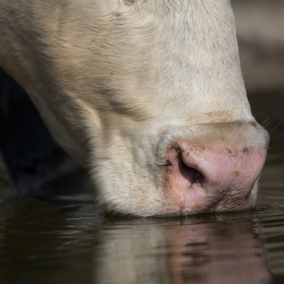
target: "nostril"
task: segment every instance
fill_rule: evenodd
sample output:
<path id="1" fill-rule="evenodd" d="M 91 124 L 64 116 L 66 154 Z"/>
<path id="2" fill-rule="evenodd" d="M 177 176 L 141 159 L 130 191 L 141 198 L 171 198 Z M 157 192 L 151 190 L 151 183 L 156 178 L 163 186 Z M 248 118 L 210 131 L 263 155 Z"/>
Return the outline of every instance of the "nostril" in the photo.
<path id="1" fill-rule="evenodd" d="M 188 180 L 191 184 L 198 183 L 202 185 L 205 181 L 205 178 L 203 174 L 195 168 L 189 166 L 185 164 L 180 154 L 178 160 L 179 168 L 180 172 L 183 177 Z"/>

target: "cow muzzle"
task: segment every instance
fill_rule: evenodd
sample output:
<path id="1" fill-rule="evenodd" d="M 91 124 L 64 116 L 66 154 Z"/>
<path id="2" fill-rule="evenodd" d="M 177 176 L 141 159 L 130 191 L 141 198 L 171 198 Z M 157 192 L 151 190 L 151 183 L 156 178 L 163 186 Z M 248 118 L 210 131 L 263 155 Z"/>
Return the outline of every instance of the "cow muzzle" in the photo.
<path id="1" fill-rule="evenodd" d="M 257 182 L 259 178 L 266 159 L 267 151 L 266 146 L 255 149 L 243 145 L 233 146 L 229 146 L 223 143 L 214 143 L 201 145 L 197 145 L 184 141 L 178 141 L 166 152 L 165 189 L 168 203 L 173 211 L 183 215 L 204 212 L 241 210 L 248 209 L 254 206 L 257 194 Z"/>

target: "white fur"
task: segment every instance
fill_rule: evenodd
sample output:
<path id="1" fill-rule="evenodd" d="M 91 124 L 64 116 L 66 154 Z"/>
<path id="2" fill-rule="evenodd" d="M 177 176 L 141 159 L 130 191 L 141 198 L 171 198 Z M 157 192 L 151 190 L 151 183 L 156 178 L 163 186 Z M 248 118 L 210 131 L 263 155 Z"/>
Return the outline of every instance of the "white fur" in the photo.
<path id="1" fill-rule="evenodd" d="M 229 0 L 137 0 L 133 1 L 121 0 L 1 0 L 0 5 L 0 65 L 26 89 L 57 142 L 69 153 L 90 170 L 92 180 L 96 189 L 98 201 L 112 210 L 141 215 L 147 215 L 168 213 L 169 209 L 162 186 L 163 171 L 160 164 L 170 143 L 179 138 L 190 140 L 206 139 L 212 136 L 219 124 L 237 121 L 243 122 L 230 125 L 233 133 L 236 128 L 236 135 L 220 131 L 226 141 L 231 141 L 233 136 L 239 141 L 240 128 L 245 131 L 242 142 L 247 145 L 257 147 L 267 143 L 267 134 L 259 127 L 252 127 L 250 123 L 254 121 L 247 98 L 240 66 L 234 18 Z"/>

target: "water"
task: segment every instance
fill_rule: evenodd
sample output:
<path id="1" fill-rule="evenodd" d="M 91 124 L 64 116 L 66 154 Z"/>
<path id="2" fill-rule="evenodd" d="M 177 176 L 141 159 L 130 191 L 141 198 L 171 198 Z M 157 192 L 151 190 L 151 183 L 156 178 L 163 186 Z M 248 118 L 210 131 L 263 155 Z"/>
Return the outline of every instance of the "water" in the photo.
<path id="1" fill-rule="evenodd" d="M 220 214 L 204 214 L 180 218 L 120 218 L 96 212 L 87 194 L 78 194 L 59 196 L 52 198 L 11 198 L 0 206 L 0 283 L 119 283 L 123 284 L 136 283 L 281 283 L 284 270 L 284 163 L 271 159 L 263 171 L 258 210 Z"/>

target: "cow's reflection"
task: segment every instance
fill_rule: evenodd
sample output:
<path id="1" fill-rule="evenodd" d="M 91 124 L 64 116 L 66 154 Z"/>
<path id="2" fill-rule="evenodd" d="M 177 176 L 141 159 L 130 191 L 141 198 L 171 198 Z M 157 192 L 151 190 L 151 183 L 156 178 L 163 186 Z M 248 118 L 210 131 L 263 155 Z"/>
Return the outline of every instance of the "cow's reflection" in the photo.
<path id="1" fill-rule="evenodd" d="M 256 283 L 270 279 L 270 275 L 266 263 L 263 246 L 258 229 L 258 221 L 253 212 L 205 215 L 171 219 L 167 218 L 145 219 L 111 219 L 102 214 L 93 212 L 93 205 L 62 204 L 59 206 L 31 198 L 8 200 L 0 209 L 0 271 L 0 283 L 9 283 L 121 283 L 126 284 L 131 283 L 172 283 L 176 284 L 191 283 Z"/>
<path id="2" fill-rule="evenodd" d="M 251 283 L 255 281 L 268 280 L 270 277 L 263 252 L 262 242 L 259 237 L 254 213 L 247 212 L 227 215 L 207 215 L 197 218 L 192 217 L 169 221 L 153 220 L 145 220 L 137 221 L 140 225 L 134 226 L 123 225 L 111 228 L 104 240 L 103 249 L 100 254 L 96 252 L 96 256 L 101 258 L 96 270 L 96 278 L 97 282 L 118 283 L 245 283 Z"/>
<path id="3" fill-rule="evenodd" d="M 170 253 L 168 255 L 167 267 L 169 272 L 172 283 L 190 283 L 194 282 L 223 283 L 244 283 L 266 279 L 270 277 L 263 254 L 262 243 L 258 236 L 257 230 L 252 219 L 246 219 L 236 220 L 217 215 L 215 223 L 208 223 L 190 224 L 190 222 L 172 228 L 168 239 Z"/>

